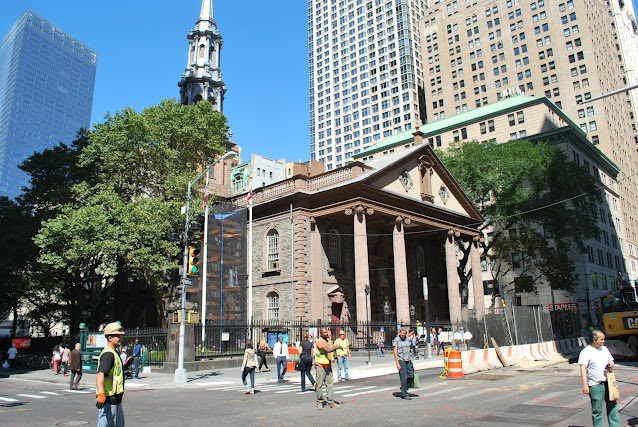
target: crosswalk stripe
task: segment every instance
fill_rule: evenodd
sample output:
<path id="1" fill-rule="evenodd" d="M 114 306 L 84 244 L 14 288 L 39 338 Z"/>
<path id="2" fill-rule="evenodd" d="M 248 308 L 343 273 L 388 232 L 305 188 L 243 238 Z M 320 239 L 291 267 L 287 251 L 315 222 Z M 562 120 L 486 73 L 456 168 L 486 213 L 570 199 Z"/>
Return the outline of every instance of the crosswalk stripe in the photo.
<path id="1" fill-rule="evenodd" d="M 44 396 L 28 394 L 17 394 L 17 396 L 26 397 L 37 399 L 45 399 L 46 397 Z"/>
<path id="2" fill-rule="evenodd" d="M 343 394 L 343 397 L 348 397 L 360 395 L 364 394 L 373 393 L 391 390 L 396 388 L 394 385 L 393 387 L 389 387 L 380 389 L 376 389 L 365 391 L 347 394 Z"/>
<path id="3" fill-rule="evenodd" d="M 134 382 L 136 383 L 131 383 L 127 382 L 126 385 L 127 389 L 129 387 L 134 387 L 132 388 L 138 387 L 142 387 L 150 385 L 145 383 L 140 383 Z"/>
<path id="4" fill-rule="evenodd" d="M 47 391 L 42 391 L 39 393 L 45 394 L 57 396 L 61 395 L 58 393 Z"/>
<path id="5" fill-rule="evenodd" d="M 451 388 L 444 388 L 430 393 L 422 394 L 419 396 L 425 397 L 436 396 L 444 393 L 448 393 L 453 391 L 460 390 L 464 389 L 464 387 L 453 387 Z"/>
<path id="6" fill-rule="evenodd" d="M 91 391 L 78 390 L 74 390 L 66 389 L 64 391 L 69 393 L 73 393 L 84 394 L 91 393 Z"/>
<path id="7" fill-rule="evenodd" d="M 334 390 L 335 394 L 340 394 L 347 393 L 355 391 L 358 391 L 370 389 L 377 387 L 378 386 L 366 386 L 368 387 L 363 387 L 355 388 L 351 390 Z"/>
<path id="8" fill-rule="evenodd" d="M 18 400 L 16 399 L 5 397 L 1 397 L 0 395 L 0 401 L 9 402 L 18 402 Z"/>
<path id="9" fill-rule="evenodd" d="M 454 400 L 464 399 L 464 398 L 473 396 L 488 392 L 490 390 L 477 390 L 475 391 L 463 394 L 457 396 L 449 397 L 449 399 Z"/>
<path id="10" fill-rule="evenodd" d="M 538 397 L 537 398 L 523 403 L 523 404 L 528 405 L 539 405 L 547 401 L 563 394 L 567 392 L 562 391 L 564 392 L 557 392 L 551 393 Z"/>

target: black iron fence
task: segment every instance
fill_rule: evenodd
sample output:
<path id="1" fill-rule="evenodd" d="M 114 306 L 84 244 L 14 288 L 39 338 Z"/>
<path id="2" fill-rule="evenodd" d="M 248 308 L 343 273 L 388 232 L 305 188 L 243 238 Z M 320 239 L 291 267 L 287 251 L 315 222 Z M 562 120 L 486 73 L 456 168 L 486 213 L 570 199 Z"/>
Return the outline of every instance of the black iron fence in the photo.
<path id="1" fill-rule="evenodd" d="M 125 329 L 125 333 L 122 345 L 134 344 L 136 338 L 142 345 L 142 347 L 144 354 L 144 366 L 156 366 L 161 365 L 166 361 L 167 341 L 167 330 L 162 328 L 136 328 L 134 329 Z"/>

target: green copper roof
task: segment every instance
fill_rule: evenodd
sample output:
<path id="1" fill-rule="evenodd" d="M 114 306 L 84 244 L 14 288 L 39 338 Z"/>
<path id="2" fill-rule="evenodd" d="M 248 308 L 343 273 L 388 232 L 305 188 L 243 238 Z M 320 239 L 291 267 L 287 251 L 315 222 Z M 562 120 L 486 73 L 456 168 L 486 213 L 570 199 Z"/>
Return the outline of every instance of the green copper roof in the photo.
<path id="1" fill-rule="evenodd" d="M 420 126 L 419 131 L 423 133 L 426 138 L 433 135 L 437 135 L 449 130 L 456 129 L 476 122 L 483 121 L 495 116 L 499 116 L 507 113 L 516 110 L 540 103 L 544 103 L 571 126 L 584 135 L 586 135 L 576 123 L 575 123 L 551 101 L 545 97 L 537 97 L 517 95 L 447 118 Z M 371 146 L 352 157 L 356 159 L 412 142 L 414 130 L 408 130 L 403 132 L 389 137 Z"/>

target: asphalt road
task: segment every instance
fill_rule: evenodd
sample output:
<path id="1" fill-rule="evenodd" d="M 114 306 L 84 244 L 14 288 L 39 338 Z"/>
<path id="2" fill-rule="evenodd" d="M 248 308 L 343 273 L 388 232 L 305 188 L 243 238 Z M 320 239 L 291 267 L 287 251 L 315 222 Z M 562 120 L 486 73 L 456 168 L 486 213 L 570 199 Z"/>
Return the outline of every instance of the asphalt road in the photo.
<path id="1" fill-rule="evenodd" d="M 142 382 L 128 382 L 124 403 L 126 420 L 130 426 L 312 426 L 324 425 L 353 426 L 369 425 L 506 426 L 591 426 L 589 399 L 581 391 L 577 364 L 562 363 L 548 368 L 527 370 L 509 368 L 470 375 L 457 380 L 439 378 L 440 369 L 418 370 L 421 388 L 413 390 L 414 400 L 406 401 L 399 399 L 398 375 L 359 379 L 335 384 L 335 396 L 340 408 L 317 410 L 314 392 L 300 393 L 298 373 L 288 374 L 289 381 L 279 385 L 274 377 L 267 374 L 256 374 L 256 395 L 245 395 L 239 378 L 202 383 L 199 388 L 156 388 Z M 95 425 L 97 417 L 93 384 L 87 384 L 78 392 L 67 391 L 59 384 L 11 377 L 0 380 L 0 426 L 17 426 Z M 638 363 L 626 364 L 620 362 L 615 369 L 621 391 L 620 412 L 623 425 L 638 425 Z"/>

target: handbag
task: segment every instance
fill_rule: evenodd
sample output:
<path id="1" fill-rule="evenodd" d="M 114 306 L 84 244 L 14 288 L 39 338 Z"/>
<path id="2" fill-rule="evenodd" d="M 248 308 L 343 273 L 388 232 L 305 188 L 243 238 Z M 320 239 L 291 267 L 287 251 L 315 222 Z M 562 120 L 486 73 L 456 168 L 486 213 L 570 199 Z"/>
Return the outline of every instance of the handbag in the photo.
<path id="1" fill-rule="evenodd" d="M 296 361 L 295 362 L 295 371 L 300 371 L 300 361 L 298 360 Z"/>
<path id="2" fill-rule="evenodd" d="M 420 383 L 418 374 L 415 371 L 411 389 L 412 388 L 420 388 Z"/>
<path id="3" fill-rule="evenodd" d="M 619 391 L 616 379 L 615 373 L 611 372 L 613 371 L 608 371 L 607 374 L 608 391 L 609 395 L 608 397 L 610 401 L 615 401 L 619 399 Z"/>

